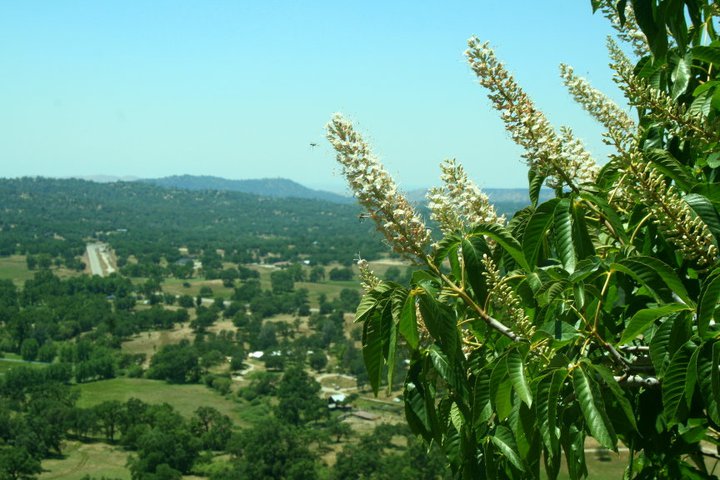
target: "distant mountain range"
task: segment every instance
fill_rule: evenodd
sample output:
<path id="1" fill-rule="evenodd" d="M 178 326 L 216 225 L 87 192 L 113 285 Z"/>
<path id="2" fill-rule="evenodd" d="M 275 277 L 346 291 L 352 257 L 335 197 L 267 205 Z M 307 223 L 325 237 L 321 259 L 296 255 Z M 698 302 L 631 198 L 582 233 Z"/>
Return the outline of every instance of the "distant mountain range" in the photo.
<path id="1" fill-rule="evenodd" d="M 137 181 L 168 188 L 192 190 L 209 190 L 234 191 L 271 197 L 288 198 L 300 198 L 322 200 L 345 204 L 355 203 L 353 198 L 325 191 L 311 189 L 291 180 L 283 178 L 274 178 L 235 180 L 212 176 L 179 175 L 152 179 L 141 179 Z"/>
<path id="2" fill-rule="evenodd" d="M 356 203 L 352 197 L 326 191 L 311 189 L 291 180 L 284 178 L 271 178 L 235 180 L 212 176 L 176 175 L 167 177 L 148 179 L 142 179 L 135 177 L 117 177 L 105 176 L 83 177 L 85 179 L 102 183 L 117 181 L 134 181 L 169 188 L 200 191 L 228 191 L 239 192 L 278 198 L 296 198 L 322 200 L 342 204 L 351 204 Z M 483 190 L 489 197 L 500 213 L 508 215 L 524 207 L 530 203 L 527 188 L 488 188 Z M 407 198 L 413 203 L 422 206 L 426 203 L 426 189 L 417 189 L 406 192 Z M 553 197 L 553 192 L 547 188 L 540 191 L 540 202 Z"/>

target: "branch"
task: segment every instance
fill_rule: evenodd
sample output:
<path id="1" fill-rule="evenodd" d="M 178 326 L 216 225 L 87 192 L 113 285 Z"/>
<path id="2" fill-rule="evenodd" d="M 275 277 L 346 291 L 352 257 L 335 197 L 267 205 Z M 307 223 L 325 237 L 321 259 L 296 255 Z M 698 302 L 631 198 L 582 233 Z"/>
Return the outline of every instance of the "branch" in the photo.
<path id="1" fill-rule="evenodd" d="M 426 263 L 457 295 L 461 297 L 466 304 L 475 311 L 482 320 L 491 328 L 497 331 L 514 342 L 523 342 L 528 340 L 512 331 L 510 328 L 491 316 L 470 297 L 463 289 L 459 287 L 436 267 L 429 259 L 426 259 Z"/>

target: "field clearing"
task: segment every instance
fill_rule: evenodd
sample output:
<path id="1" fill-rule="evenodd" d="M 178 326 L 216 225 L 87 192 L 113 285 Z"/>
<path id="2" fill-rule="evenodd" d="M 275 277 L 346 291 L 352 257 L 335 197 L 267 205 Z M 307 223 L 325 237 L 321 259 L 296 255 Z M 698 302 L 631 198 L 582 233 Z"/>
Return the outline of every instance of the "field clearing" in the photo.
<path id="1" fill-rule="evenodd" d="M 201 288 L 204 286 L 211 287 L 213 294 L 213 298 L 220 296 L 226 300 L 230 299 L 234 291 L 232 288 L 224 287 L 221 279 L 209 280 L 201 278 L 184 279 L 172 278 L 163 279 L 162 286 L 163 292 L 175 295 L 189 295 L 195 297 L 199 294 Z M 188 283 L 190 287 L 184 287 L 182 283 Z"/>
<path id="2" fill-rule="evenodd" d="M 37 270 L 28 270 L 25 255 L 12 255 L 5 257 L 0 257 L 0 280 L 12 280 L 15 285 L 19 287 L 23 286 L 26 280 L 32 279 Z M 54 274 L 63 279 L 83 274 L 80 272 L 76 272 L 63 267 L 54 267 L 50 269 Z"/>
<path id="3" fill-rule="evenodd" d="M 23 367 L 40 368 L 45 368 L 48 364 L 44 363 L 34 362 L 29 362 L 22 360 L 19 356 L 10 354 L 6 354 L 6 358 L 0 358 L 0 375 L 4 374 L 9 370 L 13 368 L 23 366 Z"/>
<path id="4" fill-rule="evenodd" d="M 118 446 L 113 446 L 103 443 L 82 443 L 73 441 L 67 443 L 63 451 L 65 457 L 60 459 L 47 459 L 42 462 L 43 471 L 38 478 L 42 480 L 53 480 L 57 479 L 70 480 L 79 480 L 88 475 L 95 477 L 105 477 L 115 479 L 127 480 L 131 478 L 129 470 L 125 466 L 127 461 L 128 453 Z"/>
<path id="5" fill-rule="evenodd" d="M 184 416 L 189 418 L 198 407 L 205 406 L 213 407 L 223 414 L 228 415 L 237 426 L 247 426 L 241 413 L 241 406 L 237 403 L 202 385 L 197 384 L 187 385 L 171 385 L 163 381 L 131 378 L 118 378 L 114 379 L 81 384 L 77 387 L 82 391 L 77 405 L 86 408 L 96 405 L 105 401 L 117 400 L 124 403 L 131 398 L 137 398 L 147 403 L 156 404 L 168 403 Z"/>
<path id="6" fill-rule="evenodd" d="M 123 353 L 136 354 L 146 354 L 146 366 L 149 365 L 150 359 L 155 352 L 162 347 L 169 344 L 176 344 L 185 339 L 192 341 L 194 334 L 188 323 L 180 325 L 176 325 L 173 329 L 167 330 L 159 330 L 141 333 L 136 335 L 130 340 L 123 343 L 121 348 Z"/>

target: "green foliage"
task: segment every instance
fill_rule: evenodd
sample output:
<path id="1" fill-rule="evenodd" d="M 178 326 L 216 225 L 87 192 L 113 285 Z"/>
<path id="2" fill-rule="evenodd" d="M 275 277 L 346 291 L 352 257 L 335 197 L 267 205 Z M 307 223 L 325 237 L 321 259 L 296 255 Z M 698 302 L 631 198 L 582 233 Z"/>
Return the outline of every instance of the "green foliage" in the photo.
<path id="1" fill-rule="evenodd" d="M 592 2 L 625 21 L 625 4 L 632 3 L 636 20 L 648 40 L 649 51 L 620 83 L 629 101 L 638 111 L 637 131 L 622 134 L 612 118 L 599 116 L 608 129 L 607 141 L 618 150 L 593 182 L 576 182 L 557 164 L 544 165 L 566 185 L 555 189 L 555 198 L 539 201 L 539 188 L 548 173 L 540 168 L 542 147 L 528 151 L 531 205 L 517 212 L 508 223 L 478 223 L 446 232 L 427 255 L 415 258 L 423 267 L 415 271 L 408 286 L 382 280 L 366 293 L 357 310 L 357 321 L 363 323 L 363 353 L 371 387 L 377 392 L 383 383 L 391 384 L 399 345 L 410 349 L 410 366 L 404 385 L 405 414 L 412 431 L 441 448 L 451 468 L 461 478 L 541 478 L 557 479 L 563 455 L 571 479 L 587 476 L 584 448 L 586 436 L 614 451 L 622 444 L 631 451 L 625 478 L 718 478 L 706 469 L 702 444 L 720 446 L 720 331 L 717 310 L 720 300 L 720 265 L 717 247 L 720 236 L 720 171 L 718 126 L 720 122 L 720 49 L 716 32 L 718 7 L 706 1 Z M 502 110 L 512 100 L 490 95 Z M 585 108 L 596 113 L 600 109 L 589 101 Z M 381 217 L 378 228 L 391 230 Z"/>
<path id="2" fill-rule="evenodd" d="M 296 427 L 269 417 L 251 428 L 245 429 L 230 441 L 229 449 L 233 456 L 232 469 L 213 476 L 212 480 L 239 479 L 258 480 L 270 478 L 280 478 L 290 480 L 311 480 L 317 478 L 318 457 L 316 452 L 311 451 L 308 447 L 307 433 Z"/>
<path id="3" fill-rule="evenodd" d="M 171 383 L 193 383 L 199 381 L 199 356 L 196 348 L 185 339 L 178 344 L 165 345 L 152 357 L 150 367 L 147 374 L 148 378 L 165 380 Z"/>

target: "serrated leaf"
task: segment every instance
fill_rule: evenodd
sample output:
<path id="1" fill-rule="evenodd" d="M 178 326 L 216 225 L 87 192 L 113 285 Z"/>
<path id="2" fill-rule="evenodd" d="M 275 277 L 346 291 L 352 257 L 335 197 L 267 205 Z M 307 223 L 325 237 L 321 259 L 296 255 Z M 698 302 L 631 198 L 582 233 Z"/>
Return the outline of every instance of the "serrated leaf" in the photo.
<path id="1" fill-rule="evenodd" d="M 382 283 L 380 285 L 363 296 L 356 310 L 355 323 L 360 323 L 366 320 L 367 317 L 373 313 L 373 311 L 377 306 L 379 302 L 383 300 L 384 296 L 389 290 L 388 284 Z"/>
<path id="2" fill-rule="evenodd" d="M 631 276 L 645 286 L 655 295 L 657 299 L 664 302 L 668 302 L 673 300 L 673 294 L 675 295 L 688 305 L 695 306 L 685 287 L 673 269 L 660 260 L 652 257 L 644 256 L 636 256 L 625 258 L 616 263 L 611 264 L 611 269 L 625 273 Z"/>
<path id="3" fill-rule="evenodd" d="M 532 206 L 535 207 L 539 201 L 539 197 L 541 189 L 545 179 L 543 176 L 538 174 L 537 171 L 532 168 L 528 170 L 529 191 L 529 195 Z"/>
<path id="4" fill-rule="evenodd" d="M 462 240 L 462 237 L 456 233 L 452 233 L 444 236 L 438 243 L 435 247 L 433 253 L 433 260 L 435 264 L 441 264 L 448 256 L 451 251 L 457 248 Z"/>
<path id="5" fill-rule="evenodd" d="M 448 358 L 454 361 L 456 358 L 458 350 L 458 332 L 456 326 L 456 321 L 453 313 L 446 305 L 439 303 L 433 295 L 431 291 L 425 290 L 430 287 L 423 286 L 423 292 L 417 294 L 419 308 L 426 326 L 431 336 L 436 339 L 441 348 Z"/>
<path id="6" fill-rule="evenodd" d="M 554 198 L 538 206 L 530 218 L 525 229 L 522 242 L 522 251 L 529 265 L 534 266 L 538 264 L 539 253 L 542 245 L 545 241 L 545 237 L 552 223 L 554 210 L 560 199 Z"/>
<path id="7" fill-rule="evenodd" d="M 678 186 L 682 191 L 690 191 L 696 182 L 692 174 L 687 167 L 681 164 L 671 153 L 663 149 L 655 148 L 644 152 L 645 158 L 654 164 L 655 168 L 665 175 L 671 178 Z"/>
<path id="8" fill-rule="evenodd" d="M 542 437 L 545 447 L 550 455 L 554 457 L 559 455 L 559 438 L 557 430 L 558 404 L 558 397 L 568 373 L 567 369 L 561 368 L 553 371 L 552 374 L 545 376 L 538 385 L 538 391 L 536 403 L 536 409 Z"/>
<path id="9" fill-rule="evenodd" d="M 600 375 L 606 387 L 608 387 L 623 411 L 626 417 L 635 430 L 637 430 L 637 426 L 634 412 L 632 406 L 625 393 L 618 383 L 611 371 L 601 365 L 592 365 L 593 369 Z"/>
<path id="10" fill-rule="evenodd" d="M 720 342 L 714 342 L 712 348 L 712 361 L 710 366 L 711 370 L 711 381 L 712 395 L 716 404 L 716 405 L 720 406 Z"/>
<path id="11" fill-rule="evenodd" d="M 571 211 L 573 220 L 572 229 L 573 238 L 576 255 L 579 261 L 575 267 L 576 272 L 582 262 L 588 260 L 595 255 L 595 247 L 588 231 L 587 223 L 585 219 L 585 211 L 581 202 L 572 201 Z"/>
<path id="12" fill-rule="evenodd" d="M 507 228 L 493 223 L 485 223 L 475 225 L 470 235 L 484 235 L 496 241 L 502 248 L 506 252 L 507 252 L 520 267 L 527 271 L 531 271 L 529 264 L 522 251 L 522 247 L 518 241 Z"/>
<path id="13" fill-rule="evenodd" d="M 567 465 L 570 478 L 575 479 L 584 478 L 587 474 L 587 469 L 585 461 L 584 446 L 585 435 L 583 430 L 578 428 L 574 425 L 570 425 L 570 428 L 561 428 L 561 443 L 565 452 Z"/>
<path id="14" fill-rule="evenodd" d="M 384 350 L 389 341 L 389 337 L 392 320 L 391 311 L 391 305 L 387 301 L 382 309 L 376 309 L 371 316 L 367 318 L 363 325 L 362 348 L 364 361 L 368 374 L 369 382 L 376 396 L 379 389 L 380 380 L 385 362 L 384 354 Z"/>
<path id="15" fill-rule="evenodd" d="M 526 379 L 524 368 L 523 360 L 518 350 L 512 350 L 508 355 L 506 360 L 509 377 L 512 384 L 513 388 L 520 398 L 527 406 L 531 406 L 532 402 L 532 395 Z"/>
<path id="16" fill-rule="evenodd" d="M 418 348 L 419 339 L 417 324 L 415 298 L 414 294 L 408 294 L 403 304 L 399 320 L 399 333 L 404 337 L 407 342 L 409 347 L 414 350 Z"/>
<path id="17" fill-rule="evenodd" d="M 720 68 L 720 47 L 716 46 L 697 46 L 692 48 L 692 54 L 695 59 L 701 60 L 706 62 L 711 63 Z"/>
<path id="18" fill-rule="evenodd" d="M 689 340 L 691 334 L 690 331 L 689 320 L 683 314 L 669 318 L 664 322 L 661 325 L 655 333 L 650 344 L 650 354 L 651 360 L 658 376 L 662 377 L 672 357 L 675 353 L 683 344 Z"/>
<path id="19" fill-rule="evenodd" d="M 514 437 L 510 429 L 500 424 L 491 438 L 492 443 L 497 447 L 506 459 L 510 461 L 518 470 L 525 472 L 525 467 L 520 457 L 517 452 L 517 448 Z"/>
<path id="20" fill-rule="evenodd" d="M 464 423 L 464 419 L 462 413 L 457 405 L 454 401 L 451 406 L 449 415 L 451 422 L 454 427 L 458 432 L 462 431 Z"/>
<path id="21" fill-rule="evenodd" d="M 610 206 L 607 200 L 596 195 L 586 192 L 580 192 L 579 196 L 586 202 L 595 206 L 597 210 L 599 210 L 602 216 L 610 225 L 615 233 L 615 235 L 625 243 L 629 243 L 629 238 L 622 221 L 613 207 Z M 610 167 L 609 163 L 606 167 Z"/>
<path id="22" fill-rule="evenodd" d="M 616 450 L 617 438 L 613 427 L 606 414 L 602 398 L 593 381 L 586 373 L 581 365 L 574 369 L 572 375 L 574 389 L 582 412 L 589 430 L 593 437 L 603 446 L 609 449 Z"/>
<path id="23" fill-rule="evenodd" d="M 673 100 L 677 100 L 682 94 L 684 94 L 689 84 L 690 76 L 691 76 L 690 67 L 687 61 L 683 58 L 679 58 L 671 76 L 673 82 L 671 94 Z"/>
<path id="24" fill-rule="evenodd" d="M 687 111 L 688 115 L 700 117 L 707 117 L 711 110 L 712 100 L 714 95 L 713 90 L 709 90 L 701 93 L 694 99 Z"/>
<path id="25" fill-rule="evenodd" d="M 460 381 L 457 374 L 455 367 L 448 359 L 446 355 L 435 345 L 431 345 L 427 352 L 434 368 L 447 384 L 456 391 L 461 389 Z"/>
<path id="26" fill-rule="evenodd" d="M 694 345 L 690 343 L 685 343 L 673 356 L 667 369 L 664 373 L 662 381 L 663 410 L 667 421 L 672 424 L 676 421 L 683 421 L 678 416 L 685 393 L 685 386 L 687 379 L 689 363 L 693 351 Z"/>
<path id="27" fill-rule="evenodd" d="M 505 357 L 500 357 L 496 362 L 491 374 L 490 381 L 491 401 L 499 418 L 503 420 L 509 415 L 512 409 L 512 385 L 509 376 Z"/>
<path id="28" fill-rule="evenodd" d="M 717 241 L 720 237 L 720 217 L 715 207 L 710 200 L 702 195 L 695 193 L 685 195 L 684 199 L 685 201 L 705 224 L 713 235 Z"/>
<path id="29" fill-rule="evenodd" d="M 697 319 L 698 333 L 703 337 L 706 333 L 710 322 L 713 318 L 715 311 L 720 300 L 720 275 L 715 275 L 716 269 L 710 277 L 710 279 L 702 288 L 698 304 L 697 315 Z"/>
<path id="30" fill-rule="evenodd" d="M 685 385 L 685 390 L 684 395 L 688 409 L 691 405 L 697 381 L 697 364 L 701 348 L 697 347 L 696 346 L 688 364 L 687 375 Z"/>
<path id="31" fill-rule="evenodd" d="M 720 347 L 716 341 L 713 345 L 707 344 L 703 345 L 702 357 L 697 364 L 697 374 L 698 382 L 707 415 L 715 424 L 720 423 L 720 412 L 719 408 L 720 392 L 720 380 L 718 372 L 720 357 Z"/>
<path id="32" fill-rule="evenodd" d="M 489 254 L 489 250 L 487 244 L 482 236 L 474 236 L 469 238 L 464 238 L 461 243 L 462 251 L 464 273 L 464 277 L 471 286 L 476 300 L 479 304 L 484 304 L 487 296 L 487 289 L 485 276 L 480 273 L 484 270 L 482 263 L 483 254 Z"/>
<path id="33" fill-rule="evenodd" d="M 423 391 L 415 382 L 408 382 L 405 386 L 403 395 L 405 408 L 405 415 L 409 425 L 413 432 L 422 435 L 425 440 L 429 442 L 433 439 L 431 416 L 426 407 L 426 403 L 424 398 Z"/>
<path id="34" fill-rule="evenodd" d="M 483 369 L 476 377 L 473 392 L 473 426 L 487 421 L 492 416 L 492 406 L 490 402 L 490 373 Z"/>
<path id="35" fill-rule="evenodd" d="M 682 310 L 689 310 L 686 304 L 672 303 L 649 309 L 643 309 L 637 312 L 628 323 L 618 344 L 623 345 L 635 339 L 638 335 L 644 331 L 657 320 Z"/>
<path id="36" fill-rule="evenodd" d="M 570 208 L 571 204 L 569 199 L 565 198 L 559 201 L 554 211 L 553 222 L 554 239 L 558 255 L 565 269 L 568 273 L 572 273 L 575 269 L 577 258 L 574 245 L 572 216 Z"/>

